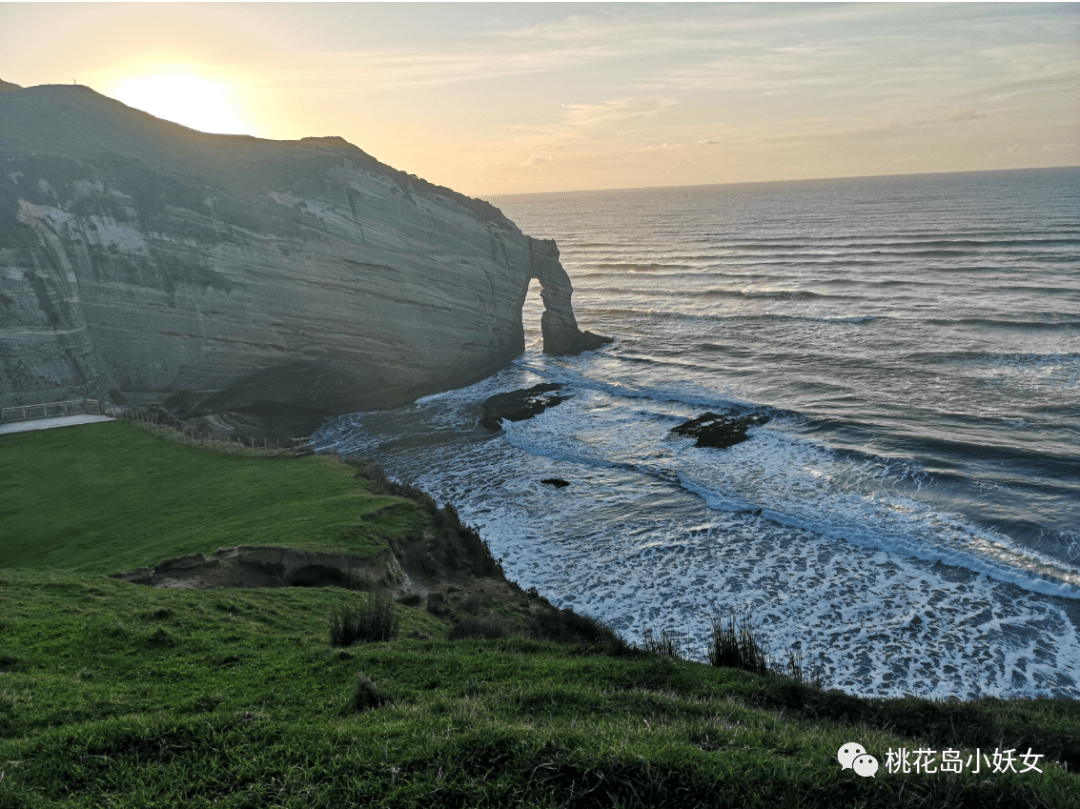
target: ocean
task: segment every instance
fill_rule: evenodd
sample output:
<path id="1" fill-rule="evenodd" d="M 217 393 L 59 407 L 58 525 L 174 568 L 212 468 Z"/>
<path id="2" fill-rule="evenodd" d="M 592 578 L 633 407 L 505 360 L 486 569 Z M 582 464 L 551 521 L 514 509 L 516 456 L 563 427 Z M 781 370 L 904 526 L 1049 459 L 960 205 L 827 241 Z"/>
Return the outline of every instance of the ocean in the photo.
<path id="1" fill-rule="evenodd" d="M 738 184 L 500 197 L 490 200 L 531 236 L 556 239 L 575 290 L 573 302 L 580 327 L 616 338 L 601 350 L 566 359 L 542 355 L 539 324 L 542 307 L 535 281 L 524 310 L 527 350 L 511 367 L 473 386 L 425 398 L 400 410 L 341 416 L 316 434 L 318 447 L 377 459 L 392 476 L 419 485 L 478 528 L 511 579 L 540 591 L 554 604 L 606 620 L 632 642 L 667 629 L 702 659 L 713 611 L 746 610 L 774 653 L 797 647 L 807 666 L 821 665 L 826 686 L 863 696 L 1080 696 L 1080 168 Z M 478 425 L 481 404 L 489 395 L 542 383 L 559 382 L 568 400 L 494 435 Z M 724 450 L 699 447 L 670 429 L 705 412 L 769 416 L 744 442 Z M 554 476 L 571 484 L 557 489 L 540 481 Z"/>

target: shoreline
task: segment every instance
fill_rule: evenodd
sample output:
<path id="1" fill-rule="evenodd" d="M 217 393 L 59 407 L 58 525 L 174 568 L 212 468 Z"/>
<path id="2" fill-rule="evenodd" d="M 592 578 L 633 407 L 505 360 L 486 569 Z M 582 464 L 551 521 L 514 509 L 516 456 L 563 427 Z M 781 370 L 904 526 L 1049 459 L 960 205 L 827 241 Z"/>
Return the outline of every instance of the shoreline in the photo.
<path id="1" fill-rule="evenodd" d="M 509 575 L 548 594 L 554 604 L 602 617 L 638 643 L 646 630 L 690 632 L 693 647 L 707 646 L 709 610 L 714 602 L 730 608 L 750 602 L 778 649 L 799 641 L 808 659 L 821 655 L 832 659 L 833 686 L 868 697 L 897 697 L 910 692 L 941 698 L 993 695 L 1080 697 L 1080 672 L 1068 667 L 1065 652 L 1080 627 L 1080 601 L 1057 594 L 1025 593 L 966 568 L 951 569 L 936 558 L 917 561 L 827 537 L 807 546 L 807 532 L 772 522 L 763 514 L 716 511 L 682 482 L 670 495 L 651 473 L 636 481 L 634 471 L 531 454 L 530 422 L 511 423 L 514 440 L 498 451 L 478 428 L 461 429 L 462 418 L 482 413 L 466 391 L 388 414 L 359 414 L 365 439 L 349 442 L 347 422 L 323 436 L 321 445 L 348 454 L 352 445 L 461 509 L 467 520 L 478 523 L 498 556 L 506 556 Z M 1040 635 L 1021 645 L 994 621 L 999 613 L 1002 625 L 1041 626 Z M 1026 685 L 1013 683 L 1006 658 L 1017 653 L 1027 660 Z M 679 522 L 665 523 L 646 506 L 651 496 L 671 510 L 673 497 L 687 504 L 667 513 Z M 386 436 L 389 426 L 410 433 L 411 451 Z M 861 591 L 852 571 L 884 571 Z M 600 513 L 619 514 L 624 528 L 594 524 Z M 870 668 L 846 662 L 849 655 L 868 656 Z M 550 418 L 561 418 L 573 399 L 551 410 Z M 1039 651 L 1048 643 L 1056 650 L 1047 662 Z M 504 379 L 484 392 L 516 387 Z M 568 481 L 568 488 L 543 484 L 546 479 Z M 701 576 L 714 584 L 703 595 Z M 917 598 L 920 592 L 939 594 L 930 600 Z M 589 541 L 570 539 L 585 532 Z M 854 645 L 850 637 L 869 639 Z"/>

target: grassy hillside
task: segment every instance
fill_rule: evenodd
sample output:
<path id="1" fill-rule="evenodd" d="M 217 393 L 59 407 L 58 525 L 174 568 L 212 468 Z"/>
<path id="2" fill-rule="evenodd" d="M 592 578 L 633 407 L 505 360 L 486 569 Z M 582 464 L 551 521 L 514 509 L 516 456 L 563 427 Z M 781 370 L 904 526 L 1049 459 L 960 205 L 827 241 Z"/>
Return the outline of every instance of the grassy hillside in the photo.
<path id="1" fill-rule="evenodd" d="M 451 640 L 451 627 L 409 595 L 394 606 L 397 640 L 340 647 L 330 645 L 330 616 L 344 607 L 367 604 L 372 595 L 336 589 L 172 590 L 138 586 L 100 574 L 169 555 L 250 541 L 219 528 L 205 547 L 186 535 L 181 521 L 201 512 L 178 505 L 205 498 L 213 513 L 229 515 L 235 531 L 271 530 L 274 523 L 230 506 L 224 488 L 256 497 L 261 486 L 276 492 L 278 521 L 300 521 L 304 491 L 331 526 L 290 533 L 310 547 L 332 546 L 362 527 L 371 547 L 402 529 L 404 506 L 332 459 L 245 460 L 169 444 L 122 423 L 0 438 L 1 557 L 0 572 L 0 807 L 426 807 L 821 807 L 854 806 L 1080 807 L 1080 704 L 1059 700 L 952 702 L 858 699 L 772 676 L 682 661 L 609 642 L 558 644 L 522 637 Z M 1043 773 L 888 773 L 883 763 L 888 749 L 956 749 L 962 756 L 1032 747 Z M 75 562 L 53 564 L 82 533 L 58 479 L 68 480 L 101 522 L 140 507 L 141 518 L 128 518 L 129 541 L 79 551 Z M 147 509 L 118 489 L 133 485 L 148 457 L 172 468 L 166 508 Z M 70 531 L 66 542 L 41 528 L 16 557 L 7 547 L 11 524 L 32 530 L 28 506 L 57 514 Z M 840 769 L 835 752 L 846 742 L 859 742 L 883 764 L 875 779 Z M 132 465 L 111 487 L 75 479 L 122 463 Z M 430 512 L 413 507 L 411 531 L 435 530 Z M 176 453 L 195 453 L 189 461 L 173 461 Z M 356 520 L 390 506 L 375 520 Z"/>
<path id="2" fill-rule="evenodd" d="M 49 569 L 107 573 L 153 565 L 168 557 L 216 550 L 241 544 L 267 545 L 368 554 L 386 549 L 385 534 L 402 535 L 418 529 L 423 520 L 416 508 L 398 498 L 367 496 L 368 482 L 354 478 L 353 471 L 330 457 L 246 457 L 165 441 L 125 421 L 0 436 L 0 568 L 45 567 Z M 378 527 L 360 517 L 384 508 Z"/>

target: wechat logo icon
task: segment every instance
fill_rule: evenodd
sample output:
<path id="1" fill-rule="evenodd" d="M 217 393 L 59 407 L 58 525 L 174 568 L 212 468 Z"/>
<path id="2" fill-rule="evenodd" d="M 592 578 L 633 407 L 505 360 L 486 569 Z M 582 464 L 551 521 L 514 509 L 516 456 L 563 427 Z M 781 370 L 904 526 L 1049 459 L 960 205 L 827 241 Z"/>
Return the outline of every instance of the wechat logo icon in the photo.
<path id="1" fill-rule="evenodd" d="M 866 749 L 856 743 L 846 743 L 838 750 L 837 757 L 843 769 L 852 769 L 862 777 L 874 777 L 879 767 L 878 761 L 874 756 L 867 754 Z"/>

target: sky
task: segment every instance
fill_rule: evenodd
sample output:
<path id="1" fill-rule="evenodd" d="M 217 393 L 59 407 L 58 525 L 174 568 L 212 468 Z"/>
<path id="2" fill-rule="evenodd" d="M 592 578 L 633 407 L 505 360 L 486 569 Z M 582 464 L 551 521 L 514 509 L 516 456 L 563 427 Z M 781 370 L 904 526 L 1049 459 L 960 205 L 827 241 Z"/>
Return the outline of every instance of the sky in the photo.
<path id="1" fill-rule="evenodd" d="M 25 86 L 77 82 L 139 109 L 204 131 L 242 133 L 279 140 L 336 134 L 389 165 L 472 196 L 837 177 L 1080 165 L 1080 3 L 746 3 L 448 3 L 0 3 L 0 79 Z"/>

